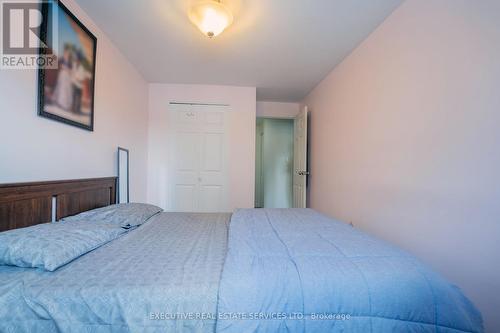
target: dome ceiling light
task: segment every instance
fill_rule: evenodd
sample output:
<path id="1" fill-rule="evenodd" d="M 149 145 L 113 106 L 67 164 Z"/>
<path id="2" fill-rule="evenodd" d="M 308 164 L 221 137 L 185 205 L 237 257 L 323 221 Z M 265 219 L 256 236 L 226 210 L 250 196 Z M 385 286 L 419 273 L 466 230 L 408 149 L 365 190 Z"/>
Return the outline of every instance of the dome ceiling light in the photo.
<path id="1" fill-rule="evenodd" d="M 201 1 L 193 5 L 189 13 L 189 17 L 192 23 L 207 37 L 212 38 L 223 32 L 233 21 L 233 16 L 230 10 L 219 0 L 204 0 L 206 1 Z"/>

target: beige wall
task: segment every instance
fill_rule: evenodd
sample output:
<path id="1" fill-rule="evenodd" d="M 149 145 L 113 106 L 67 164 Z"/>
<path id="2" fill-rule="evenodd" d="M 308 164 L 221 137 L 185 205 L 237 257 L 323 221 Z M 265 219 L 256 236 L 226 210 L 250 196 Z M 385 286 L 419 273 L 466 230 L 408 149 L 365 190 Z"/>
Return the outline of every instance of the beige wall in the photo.
<path id="1" fill-rule="evenodd" d="M 407 249 L 462 288 L 482 312 L 489 332 L 495 332 L 500 326 L 500 266 L 497 259 L 500 248 L 500 2 L 492 0 L 408 0 L 398 9 L 364 42 L 320 83 L 304 101 L 311 108 L 311 204 L 314 208 L 348 222 L 352 221 L 358 227 Z"/>
<path id="2" fill-rule="evenodd" d="M 229 162 L 230 166 L 229 181 L 230 205 L 233 209 L 238 208 L 252 208 L 254 204 L 255 181 L 256 91 L 256 87 L 246 87 L 172 84 L 151 84 L 149 91 L 149 149 L 148 172 L 148 201 L 165 208 L 168 200 L 168 153 L 167 149 L 168 131 L 168 107 L 170 102 L 207 103 L 222 104 L 228 104 L 231 109 L 229 120 L 230 125 L 229 134 L 230 141 L 229 148 Z"/>
<path id="3" fill-rule="evenodd" d="M 264 101 L 257 101 L 257 117 L 282 118 L 294 118 L 299 112 L 300 103 L 271 102 Z"/>
<path id="4" fill-rule="evenodd" d="M 37 116 L 37 79 L 36 72 L 32 70 L 0 70 L 0 183 L 96 177 L 117 175 L 116 152 L 118 145 L 130 149 L 131 167 L 131 201 L 146 201 L 147 143 L 147 119 L 148 85 L 142 77 L 129 63 L 106 36 L 72 0 L 67 0 L 63 3 L 91 30 L 98 40 L 97 50 L 95 100 L 95 125 L 94 133 Z"/>

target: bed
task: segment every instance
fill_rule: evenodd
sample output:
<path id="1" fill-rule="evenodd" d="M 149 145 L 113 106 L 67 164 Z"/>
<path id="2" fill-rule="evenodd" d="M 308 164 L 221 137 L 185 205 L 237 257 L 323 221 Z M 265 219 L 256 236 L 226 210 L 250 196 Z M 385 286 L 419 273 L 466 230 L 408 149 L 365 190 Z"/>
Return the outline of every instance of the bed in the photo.
<path id="1" fill-rule="evenodd" d="M 172 213 L 156 210 L 149 205 L 114 205 L 114 178 L 0 186 L 0 227 L 11 231 L 0 233 L 0 256 L 12 261 L 0 266 L 0 332 L 450 332 L 483 332 L 481 315 L 461 291 L 407 253 L 344 224 L 309 209 L 241 209 L 232 214 Z M 16 258 L 27 251 L 29 260 Z M 81 251 L 68 255 L 66 248 Z M 52 218 L 63 221 L 45 225 Z M 30 237 L 28 243 L 22 237 Z M 38 246 L 44 250 L 32 250 Z"/>

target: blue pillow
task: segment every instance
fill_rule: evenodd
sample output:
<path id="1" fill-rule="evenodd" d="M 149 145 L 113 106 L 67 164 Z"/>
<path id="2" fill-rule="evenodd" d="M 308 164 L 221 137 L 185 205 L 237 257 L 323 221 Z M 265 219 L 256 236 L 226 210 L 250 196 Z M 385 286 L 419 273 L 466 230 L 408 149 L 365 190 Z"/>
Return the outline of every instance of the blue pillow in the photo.
<path id="1" fill-rule="evenodd" d="M 115 239 L 127 231 L 119 226 L 99 223 L 91 223 L 80 221 L 69 223 L 63 222 L 40 224 L 35 226 L 3 232 L 0 233 L 0 265 L 10 265 L 29 268 L 40 268 L 49 271 L 53 271 L 88 252 L 93 250 Z"/>
<path id="2" fill-rule="evenodd" d="M 102 208 L 96 209 L 81 213 L 77 215 L 65 218 L 61 221 L 80 221 L 93 222 L 106 223 L 120 226 L 124 228 L 132 228 L 141 225 L 153 216 L 162 211 L 162 209 L 154 205 L 138 203 L 128 203 L 126 204 L 119 204 L 107 206 Z"/>

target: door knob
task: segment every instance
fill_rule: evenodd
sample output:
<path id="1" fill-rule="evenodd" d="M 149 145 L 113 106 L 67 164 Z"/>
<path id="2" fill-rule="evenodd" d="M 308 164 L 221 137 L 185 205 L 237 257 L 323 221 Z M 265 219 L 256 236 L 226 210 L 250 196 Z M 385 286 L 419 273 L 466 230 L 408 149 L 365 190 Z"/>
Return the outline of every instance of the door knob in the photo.
<path id="1" fill-rule="evenodd" d="M 306 171 L 298 171 L 297 174 L 301 176 L 311 175 L 310 174 L 310 172 Z"/>

